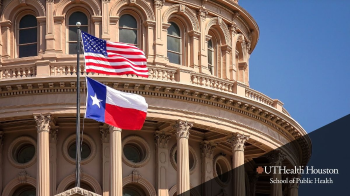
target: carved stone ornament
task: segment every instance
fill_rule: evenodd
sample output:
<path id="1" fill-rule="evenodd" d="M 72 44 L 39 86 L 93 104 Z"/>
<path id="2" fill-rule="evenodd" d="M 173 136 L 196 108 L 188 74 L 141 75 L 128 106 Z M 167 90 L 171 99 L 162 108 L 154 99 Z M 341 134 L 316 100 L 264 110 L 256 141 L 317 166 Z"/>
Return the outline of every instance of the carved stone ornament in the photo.
<path id="1" fill-rule="evenodd" d="M 269 161 L 271 166 L 278 166 L 282 165 L 282 161 L 286 158 L 286 155 L 279 150 L 275 150 L 271 152 L 266 155 L 266 157 Z"/>
<path id="2" fill-rule="evenodd" d="M 99 194 L 91 192 L 79 187 L 75 187 L 73 188 L 68 190 L 61 193 L 54 195 L 57 196 L 100 196 Z"/>
<path id="3" fill-rule="evenodd" d="M 154 3 L 154 4 L 157 9 L 161 9 L 163 7 L 164 1 L 162 0 L 155 0 Z"/>
<path id="4" fill-rule="evenodd" d="M 18 177 L 18 181 L 21 183 L 26 183 L 27 181 L 27 177 L 29 176 L 25 170 L 23 170 L 19 172 Z"/>
<path id="5" fill-rule="evenodd" d="M 132 174 L 132 182 L 137 183 L 142 176 L 141 176 L 137 170 L 133 170 L 131 176 Z"/>
<path id="6" fill-rule="evenodd" d="M 178 120 L 174 126 L 174 128 L 176 131 L 176 135 L 177 139 L 184 138 L 188 139 L 189 137 L 189 130 L 193 125 L 193 124 L 186 121 Z"/>
<path id="7" fill-rule="evenodd" d="M 100 129 L 101 139 L 103 143 L 109 143 L 109 130 L 108 128 L 100 127 Z"/>
<path id="8" fill-rule="evenodd" d="M 211 143 L 206 141 L 201 144 L 201 148 L 202 156 L 205 157 L 209 158 L 213 158 L 213 152 L 217 145 L 215 144 L 213 144 Z"/>
<path id="9" fill-rule="evenodd" d="M 50 114 L 44 114 L 46 115 L 40 114 L 38 115 L 34 115 L 34 118 L 37 124 L 37 131 L 40 132 L 45 131 L 49 132 L 50 130 L 50 124 L 51 118 Z"/>
<path id="10" fill-rule="evenodd" d="M 208 11 L 205 7 L 201 7 L 198 12 L 198 13 L 202 20 L 204 20 L 206 17 L 208 13 Z"/>
<path id="11" fill-rule="evenodd" d="M 156 132 L 154 138 L 155 136 L 155 143 L 157 147 L 162 148 L 167 148 L 168 141 L 170 140 L 171 136 L 172 135 L 162 132 Z"/>
<path id="12" fill-rule="evenodd" d="M 248 136 L 241 134 L 238 133 L 233 135 L 229 138 L 228 138 L 227 142 L 229 142 L 232 146 L 232 150 L 235 151 L 244 151 L 244 146 L 245 142 L 249 139 L 249 136 Z"/>
<path id="13" fill-rule="evenodd" d="M 50 141 L 51 143 L 55 143 L 57 141 L 58 127 L 53 127 L 55 128 L 51 128 L 49 134 L 50 132 Z"/>

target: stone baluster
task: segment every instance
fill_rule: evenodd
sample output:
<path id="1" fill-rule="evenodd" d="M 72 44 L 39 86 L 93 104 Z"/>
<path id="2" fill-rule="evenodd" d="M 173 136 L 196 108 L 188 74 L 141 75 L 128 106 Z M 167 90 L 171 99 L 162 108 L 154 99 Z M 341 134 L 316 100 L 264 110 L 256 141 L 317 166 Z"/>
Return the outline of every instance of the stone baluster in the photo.
<path id="1" fill-rule="evenodd" d="M 169 159 L 168 142 L 171 137 L 172 136 L 168 133 L 162 132 L 157 131 L 155 134 L 156 154 L 156 161 L 157 167 L 156 166 L 157 176 L 157 182 L 158 196 L 168 196 L 168 192 L 167 173 L 168 171 Z"/>
<path id="2" fill-rule="evenodd" d="M 285 159 L 286 155 L 282 153 L 282 152 L 278 150 L 274 150 L 274 151 L 270 153 L 266 156 L 268 159 L 270 163 L 270 166 L 280 166 L 282 165 L 282 161 Z M 272 183 L 271 186 L 271 191 L 270 195 L 273 196 L 282 196 L 282 184 L 280 183 Z M 271 172 L 271 178 L 275 180 L 282 180 L 282 176 L 280 173 L 276 172 L 277 173 Z"/>
<path id="3" fill-rule="evenodd" d="M 177 147 L 177 195 L 185 193 L 189 195 L 190 185 L 190 177 L 189 158 L 189 149 L 188 144 L 189 134 L 189 130 L 193 125 L 192 123 L 188 123 L 187 121 L 178 120 L 174 126 L 175 131 L 176 129 Z"/>
<path id="4" fill-rule="evenodd" d="M 202 172 L 202 182 L 204 185 L 202 195 L 207 196 L 211 195 L 212 191 L 211 188 L 212 188 L 207 182 L 213 179 L 214 176 L 213 171 L 213 152 L 216 147 L 216 144 L 211 143 L 207 141 L 203 141 L 201 145 L 202 164 L 201 168 Z"/>
<path id="5" fill-rule="evenodd" d="M 233 190 L 234 188 L 233 195 L 236 196 L 244 196 L 246 195 L 245 186 L 245 178 L 244 157 L 244 145 L 245 143 L 249 138 L 250 137 L 242 134 L 237 133 L 231 136 L 228 140 L 229 143 L 231 143 L 232 149 L 232 156 L 233 176 Z"/>
<path id="6" fill-rule="evenodd" d="M 110 196 L 122 196 L 123 194 L 122 172 L 122 146 L 121 135 L 122 129 L 116 127 L 110 126 L 109 130 L 110 136 L 110 175 L 111 173 L 110 180 Z"/>
<path id="7" fill-rule="evenodd" d="M 36 195 L 39 196 L 46 196 L 50 195 L 50 174 L 49 145 L 50 140 L 49 136 L 51 117 L 49 114 L 37 114 L 39 115 L 34 115 L 34 118 L 36 122 L 37 126 L 37 161 L 37 180 Z"/>

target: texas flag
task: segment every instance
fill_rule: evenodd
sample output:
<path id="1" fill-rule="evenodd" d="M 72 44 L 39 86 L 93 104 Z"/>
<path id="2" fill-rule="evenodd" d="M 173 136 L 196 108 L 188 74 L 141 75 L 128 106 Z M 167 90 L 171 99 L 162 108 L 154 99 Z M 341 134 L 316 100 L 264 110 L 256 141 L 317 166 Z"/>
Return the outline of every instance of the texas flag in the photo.
<path id="1" fill-rule="evenodd" d="M 132 130 L 140 130 L 142 127 L 146 118 L 148 106 L 146 102 L 144 97 L 136 94 L 127 93 L 119 91 L 100 83 L 86 76 L 87 89 L 87 93 L 86 108 L 85 118 L 89 118 L 101 122 L 123 129 Z"/>

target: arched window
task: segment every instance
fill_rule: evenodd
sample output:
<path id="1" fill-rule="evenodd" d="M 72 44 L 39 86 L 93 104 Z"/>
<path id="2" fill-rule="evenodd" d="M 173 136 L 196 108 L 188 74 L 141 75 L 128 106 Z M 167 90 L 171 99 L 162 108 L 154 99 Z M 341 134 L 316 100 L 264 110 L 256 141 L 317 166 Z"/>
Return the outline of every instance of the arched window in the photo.
<path id="1" fill-rule="evenodd" d="M 208 69 L 211 74 L 213 74 L 213 64 L 214 50 L 212 41 L 211 38 L 208 42 Z"/>
<path id="2" fill-rule="evenodd" d="M 69 33 L 68 38 L 68 42 L 69 54 L 77 54 L 77 30 L 76 23 L 79 22 L 81 23 L 81 28 L 80 26 L 81 31 L 88 32 L 88 19 L 86 15 L 82 12 L 78 11 L 73 13 L 72 13 L 69 18 L 68 25 L 68 29 Z"/>
<path id="3" fill-rule="evenodd" d="M 28 185 L 26 186 L 24 186 L 19 188 L 14 192 L 13 196 L 36 196 L 36 191 L 35 187 Z"/>
<path id="4" fill-rule="evenodd" d="M 123 196 L 144 196 L 146 195 L 143 190 L 136 186 L 130 185 L 128 185 L 124 187 L 123 190 Z"/>
<path id="5" fill-rule="evenodd" d="M 37 20 L 35 16 L 31 15 L 27 15 L 23 17 L 22 17 L 19 23 L 19 34 L 18 32 L 19 38 L 18 46 L 19 48 L 19 57 L 37 56 Z"/>
<path id="6" fill-rule="evenodd" d="M 138 46 L 138 41 L 137 36 L 138 38 L 137 26 L 137 22 L 135 18 L 131 15 L 127 14 L 125 14 L 121 16 L 119 23 L 119 42 L 121 42 L 136 45 L 134 46 Z"/>
<path id="7" fill-rule="evenodd" d="M 171 22 L 167 32 L 167 55 L 170 63 L 181 64 L 181 35 L 180 28 L 175 23 Z"/>

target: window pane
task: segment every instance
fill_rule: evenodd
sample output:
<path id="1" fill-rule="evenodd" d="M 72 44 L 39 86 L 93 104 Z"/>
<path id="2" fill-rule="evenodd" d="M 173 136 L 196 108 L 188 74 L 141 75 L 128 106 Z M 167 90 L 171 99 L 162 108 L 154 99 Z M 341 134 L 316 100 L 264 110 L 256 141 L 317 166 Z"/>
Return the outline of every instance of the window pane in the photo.
<path id="1" fill-rule="evenodd" d="M 18 151 L 16 155 L 17 156 L 16 158 L 18 163 L 26 163 L 30 161 L 34 157 L 35 153 L 35 149 L 34 145 L 30 144 L 26 145 L 25 145 L 21 147 Z"/>
<path id="2" fill-rule="evenodd" d="M 180 37 L 180 31 L 179 27 L 174 23 L 173 22 L 169 23 L 172 25 L 168 28 L 168 34 L 171 35 L 177 36 Z"/>
<path id="3" fill-rule="evenodd" d="M 69 29 L 69 41 L 77 41 L 77 27 L 73 26 L 70 26 Z M 81 31 L 88 32 L 88 27 L 86 26 L 84 27 L 80 27 Z"/>
<path id="4" fill-rule="evenodd" d="M 176 52 L 180 52 L 180 44 L 181 40 L 178 38 L 176 38 L 168 36 L 167 41 L 167 46 L 168 50 L 171 50 Z"/>
<path id="5" fill-rule="evenodd" d="M 208 62 L 211 66 L 213 64 L 212 53 L 212 51 L 210 50 L 208 50 Z"/>
<path id="6" fill-rule="evenodd" d="M 124 43 L 137 44 L 137 30 L 121 29 L 120 30 L 119 34 L 120 38 L 119 36 L 119 41 Z"/>
<path id="7" fill-rule="evenodd" d="M 85 14 L 81 12 L 74 12 L 69 18 L 69 25 L 76 25 L 76 22 L 80 22 L 82 26 L 83 25 L 88 25 L 88 20 Z"/>
<path id="8" fill-rule="evenodd" d="M 84 142 L 83 141 L 81 148 L 82 148 L 81 155 L 81 159 L 83 160 L 87 158 L 91 154 L 91 150 L 89 146 L 89 145 Z M 75 159 L 76 157 L 76 143 L 74 143 L 70 145 L 68 149 L 68 153 L 71 158 Z"/>
<path id="9" fill-rule="evenodd" d="M 124 15 L 120 18 L 119 27 L 126 27 L 133 28 L 137 28 L 137 22 L 135 18 L 132 16 L 127 14 L 125 15 Z"/>
<path id="10" fill-rule="evenodd" d="M 180 64 L 180 55 L 178 54 L 173 53 L 169 52 L 167 54 L 169 61 L 169 62 L 177 64 Z"/>
<path id="11" fill-rule="evenodd" d="M 128 144 L 126 144 L 123 149 L 123 152 L 125 156 L 128 160 L 132 162 L 137 163 L 142 161 L 141 152 L 136 146 Z"/>
<path id="12" fill-rule="evenodd" d="M 212 45 L 212 40 L 209 40 L 208 43 L 208 48 L 213 48 Z"/>
<path id="13" fill-rule="evenodd" d="M 27 15 L 23 17 L 22 18 L 20 21 L 19 28 L 34 27 L 38 26 L 37 25 L 37 20 L 35 16 L 31 15 Z"/>
<path id="14" fill-rule="evenodd" d="M 26 45 L 20 46 L 19 47 L 19 55 L 20 59 L 22 57 L 34 56 L 37 56 L 37 43 L 33 44 Z"/>
<path id="15" fill-rule="evenodd" d="M 37 28 L 32 28 L 34 29 L 27 29 L 19 30 L 19 44 L 30 43 L 37 42 Z"/>
<path id="16" fill-rule="evenodd" d="M 77 43 L 69 43 L 69 54 L 77 54 Z"/>

